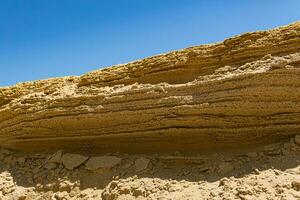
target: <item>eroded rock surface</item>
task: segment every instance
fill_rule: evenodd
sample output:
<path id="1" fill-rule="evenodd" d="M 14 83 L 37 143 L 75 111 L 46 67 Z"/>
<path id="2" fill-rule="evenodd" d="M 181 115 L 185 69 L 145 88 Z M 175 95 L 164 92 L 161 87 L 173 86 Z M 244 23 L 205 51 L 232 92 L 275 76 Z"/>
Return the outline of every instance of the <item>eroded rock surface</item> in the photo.
<path id="1" fill-rule="evenodd" d="M 79 77 L 68 77 L 22 83 L 10 87 L 0 88 L 0 145 L 7 148 L 30 150 L 52 149 L 85 150 L 104 152 L 163 152 L 177 150 L 199 150 L 208 148 L 237 147 L 273 141 L 299 133 L 300 121 L 300 22 L 276 29 L 244 34 L 215 44 L 198 46 L 176 51 L 113 67 L 91 72 Z"/>

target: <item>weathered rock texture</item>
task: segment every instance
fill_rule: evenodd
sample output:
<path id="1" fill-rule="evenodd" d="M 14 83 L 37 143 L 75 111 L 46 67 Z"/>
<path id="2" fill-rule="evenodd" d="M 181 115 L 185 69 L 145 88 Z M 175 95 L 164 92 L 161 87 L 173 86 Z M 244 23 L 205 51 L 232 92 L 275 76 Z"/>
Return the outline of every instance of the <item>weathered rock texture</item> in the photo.
<path id="1" fill-rule="evenodd" d="M 10 87 L 0 88 L 0 145 L 9 148 L 29 150 L 55 148 L 107 151 L 139 152 L 179 150 L 197 150 L 211 148 L 246 146 L 261 142 L 272 141 L 299 133 L 300 129 L 300 22 L 276 29 L 244 34 L 215 44 L 198 46 L 92 72 L 79 77 L 69 77 L 22 83 Z"/>

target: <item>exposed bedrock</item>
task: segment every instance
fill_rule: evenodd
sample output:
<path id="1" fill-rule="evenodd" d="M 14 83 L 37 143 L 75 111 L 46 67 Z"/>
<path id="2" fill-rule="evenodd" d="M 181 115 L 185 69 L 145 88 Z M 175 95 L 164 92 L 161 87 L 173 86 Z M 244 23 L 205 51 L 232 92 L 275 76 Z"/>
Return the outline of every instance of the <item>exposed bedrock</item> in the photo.
<path id="1" fill-rule="evenodd" d="M 209 149 L 249 146 L 274 141 L 300 133 L 300 22 L 272 30 L 243 34 L 216 44 L 193 47 L 157 56 L 88 73 L 78 77 L 68 77 L 22 83 L 9 87 L 0 88 L 0 146 L 8 148 L 27 150 L 45 150 L 52 149 L 85 150 L 104 152 L 162 152 L 178 150 L 194 151 Z"/>

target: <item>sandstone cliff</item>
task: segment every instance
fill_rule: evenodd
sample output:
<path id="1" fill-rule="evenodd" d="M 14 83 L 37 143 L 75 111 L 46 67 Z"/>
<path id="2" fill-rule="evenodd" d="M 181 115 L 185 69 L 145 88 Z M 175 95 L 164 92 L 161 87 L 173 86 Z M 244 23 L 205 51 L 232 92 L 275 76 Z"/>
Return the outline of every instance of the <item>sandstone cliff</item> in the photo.
<path id="1" fill-rule="evenodd" d="M 30 150 L 54 149 L 85 150 L 108 152 L 137 152 L 185 150 L 200 150 L 216 148 L 245 146 L 273 141 L 300 133 L 300 23 L 298 22 L 291 25 L 268 31 L 263 31 L 243 34 L 212 45 L 202 45 L 152 57 L 137 61 L 91 72 L 78 77 L 68 77 L 22 83 L 9 87 L 0 88 L 0 146 L 8 148 Z"/>

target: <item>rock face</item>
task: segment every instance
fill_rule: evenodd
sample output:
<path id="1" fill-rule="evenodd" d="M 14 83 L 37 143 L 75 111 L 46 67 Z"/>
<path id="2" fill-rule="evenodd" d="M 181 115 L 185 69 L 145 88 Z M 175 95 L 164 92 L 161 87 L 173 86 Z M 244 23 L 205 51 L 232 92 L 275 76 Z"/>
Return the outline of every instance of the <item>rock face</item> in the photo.
<path id="1" fill-rule="evenodd" d="M 243 34 L 216 44 L 197 46 L 157 56 L 88 73 L 78 77 L 68 77 L 22 83 L 9 87 L 0 88 L 0 145 L 4 147 L 25 150 L 58 149 L 77 149 L 106 152 L 139 152 L 185 150 L 197 150 L 213 148 L 245 146 L 272 141 L 288 136 L 299 134 L 300 122 L 300 22 L 272 30 Z"/>

